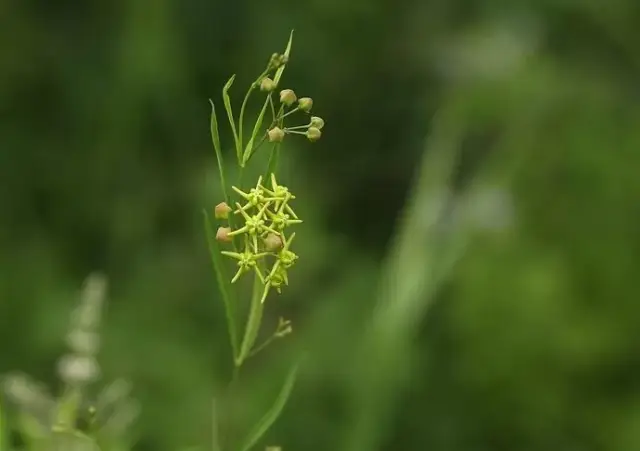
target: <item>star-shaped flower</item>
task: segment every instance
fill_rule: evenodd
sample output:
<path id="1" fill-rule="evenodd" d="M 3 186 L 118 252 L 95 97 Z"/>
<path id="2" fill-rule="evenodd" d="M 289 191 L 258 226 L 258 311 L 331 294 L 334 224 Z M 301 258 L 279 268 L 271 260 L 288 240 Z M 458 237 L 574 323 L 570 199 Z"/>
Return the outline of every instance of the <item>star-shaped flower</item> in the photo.
<path id="1" fill-rule="evenodd" d="M 222 251 L 222 254 L 233 258 L 237 259 L 239 268 L 230 282 L 234 283 L 237 281 L 241 275 L 253 268 L 262 282 L 264 283 L 264 278 L 257 264 L 257 260 L 269 254 L 267 253 L 256 253 L 252 252 L 247 241 L 246 243 L 245 251 L 241 253 L 226 251 Z"/>

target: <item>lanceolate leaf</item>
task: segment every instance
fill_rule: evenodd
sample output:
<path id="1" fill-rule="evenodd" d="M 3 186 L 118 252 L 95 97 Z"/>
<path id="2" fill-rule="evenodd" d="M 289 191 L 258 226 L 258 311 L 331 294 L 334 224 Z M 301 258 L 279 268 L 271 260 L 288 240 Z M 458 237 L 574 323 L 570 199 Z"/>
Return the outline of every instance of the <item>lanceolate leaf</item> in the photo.
<path id="1" fill-rule="evenodd" d="M 234 138 L 235 146 L 237 157 L 239 162 L 241 162 L 241 156 L 242 150 L 240 144 L 240 139 L 236 127 L 231 104 L 230 98 L 228 92 L 232 85 L 235 79 L 235 73 L 227 82 L 224 86 L 222 92 L 223 100 Z"/>
<path id="2" fill-rule="evenodd" d="M 234 362 L 238 354 L 238 341 L 236 317 L 236 302 L 230 282 L 229 278 L 224 267 L 224 262 L 214 228 L 206 211 L 204 211 L 204 223 L 211 257 L 219 289 L 223 299 L 231 345 L 232 346 Z"/>
<path id="3" fill-rule="evenodd" d="M 251 137 L 249 141 L 246 146 L 244 151 L 242 164 L 244 165 L 249 159 L 251 155 L 252 149 L 254 145 L 255 139 L 260 131 L 263 122 L 264 116 L 268 106 L 269 102 L 269 97 L 267 97 L 257 120 L 254 126 Z"/>
<path id="4" fill-rule="evenodd" d="M 240 449 L 242 451 L 250 451 L 258 442 L 275 422 L 281 413 L 292 391 L 297 375 L 299 364 L 295 364 L 290 370 L 278 395 L 273 405 L 262 417 L 247 436 Z"/>
<path id="5" fill-rule="evenodd" d="M 226 183 L 224 172 L 224 163 L 223 159 L 216 113 L 214 104 L 212 100 L 210 100 L 211 106 L 212 108 L 210 124 L 210 130 L 218 166 L 221 186 L 224 197 L 227 204 L 230 204 L 229 197 L 227 192 Z"/>
<path id="6" fill-rule="evenodd" d="M 291 30 L 289 40 L 286 48 L 284 54 L 287 59 L 291 56 L 290 55 L 292 44 L 294 30 Z M 275 84 L 278 85 L 283 73 L 286 66 L 286 64 L 281 66 L 281 67 L 277 69 L 274 79 Z"/>

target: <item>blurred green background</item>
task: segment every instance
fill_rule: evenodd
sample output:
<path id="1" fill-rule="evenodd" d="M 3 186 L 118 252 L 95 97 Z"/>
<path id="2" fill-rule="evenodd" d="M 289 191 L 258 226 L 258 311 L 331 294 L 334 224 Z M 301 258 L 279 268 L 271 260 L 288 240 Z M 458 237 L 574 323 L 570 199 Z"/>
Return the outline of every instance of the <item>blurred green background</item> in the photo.
<path id="1" fill-rule="evenodd" d="M 281 444 L 285 450 L 580 451 L 640 449 L 640 93 L 640 3 L 633 0 L 592 1 L 546 0 L 507 2 L 485 0 L 321 1 L 86 0 L 82 1 L 2 0 L 0 10 L 0 374 L 19 369 L 57 388 L 56 361 L 65 350 L 64 335 L 83 279 L 94 270 L 108 274 L 110 285 L 100 361 L 105 383 L 121 376 L 131 381 L 143 411 L 132 431 L 140 451 L 166 451 L 209 442 L 212 398 L 223 388 L 229 375 L 227 333 L 203 233 L 201 209 L 220 202 L 215 159 L 209 135 L 210 97 L 221 105 L 220 88 L 232 73 L 238 74 L 232 93 L 236 110 L 245 88 L 262 70 L 272 52 L 283 50 L 291 28 L 296 30 L 291 60 L 281 85 L 314 98 L 314 111 L 326 120 L 323 139 L 314 144 L 294 139 L 284 150 L 281 179 L 297 194 L 297 210 L 305 222 L 295 239 L 300 260 L 287 291 L 268 305 L 268 325 L 281 315 L 293 319 L 295 334 L 252 363 L 242 379 L 238 415 L 248 423 L 261 415 L 277 392 L 288 361 L 303 352 L 308 356 L 290 402 L 263 444 Z M 384 263 L 439 111 L 447 111 L 459 154 L 448 197 L 434 187 L 433 202 L 415 202 L 414 213 L 428 215 L 437 199 L 447 198 L 455 219 L 441 223 L 445 234 L 465 217 L 463 252 L 433 297 L 428 294 L 410 330 L 394 330 L 402 345 L 385 335 L 367 349 L 366 326 L 375 313 Z M 435 251 L 416 235 L 414 277 L 428 277 L 441 262 L 420 263 Z M 231 151 L 226 127 L 222 138 Z"/>

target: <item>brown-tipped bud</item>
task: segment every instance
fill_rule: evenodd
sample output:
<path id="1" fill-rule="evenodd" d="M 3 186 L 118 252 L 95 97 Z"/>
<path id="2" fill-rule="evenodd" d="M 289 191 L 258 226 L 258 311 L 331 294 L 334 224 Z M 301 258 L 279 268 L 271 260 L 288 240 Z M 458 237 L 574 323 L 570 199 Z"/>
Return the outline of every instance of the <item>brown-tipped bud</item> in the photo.
<path id="1" fill-rule="evenodd" d="M 290 106 L 295 103 L 297 99 L 296 95 L 294 91 L 290 89 L 285 89 L 280 92 L 280 102 L 286 104 L 284 105 Z"/>
<path id="2" fill-rule="evenodd" d="M 231 233 L 231 228 L 227 227 L 219 227 L 216 234 L 216 240 L 217 240 L 221 242 L 232 242 L 232 237 L 228 235 Z"/>
<path id="3" fill-rule="evenodd" d="M 273 252 L 282 249 L 283 245 L 283 241 L 281 237 L 273 233 L 269 233 L 264 240 L 265 247 L 267 251 Z"/>
<path id="4" fill-rule="evenodd" d="M 266 78 L 263 78 L 260 84 L 260 90 L 264 92 L 269 92 L 273 91 L 276 87 L 276 85 L 274 81 L 270 78 L 268 77 L 264 77 Z"/>
<path id="5" fill-rule="evenodd" d="M 298 100 L 298 107 L 303 111 L 308 112 L 312 109 L 313 103 L 313 102 L 312 98 L 308 97 L 303 97 Z"/>
<path id="6" fill-rule="evenodd" d="M 218 219 L 228 219 L 229 215 L 229 214 L 232 210 L 226 202 L 222 202 L 217 205 L 214 209 L 215 218 Z"/>
<path id="7" fill-rule="evenodd" d="M 316 116 L 312 116 L 310 120 L 310 126 L 313 127 L 318 128 L 316 129 L 320 130 L 323 128 L 325 124 L 324 120 L 320 117 Z"/>
<path id="8" fill-rule="evenodd" d="M 322 135 L 322 132 L 316 127 L 311 127 L 307 130 L 306 135 L 309 140 L 309 141 L 314 142 L 320 139 Z"/>
<path id="9" fill-rule="evenodd" d="M 270 142 L 280 142 L 284 139 L 285 133 L 282 129 L 278 127 L 274 127 L 267 132 L 268 134 L 268 138 Z"/>

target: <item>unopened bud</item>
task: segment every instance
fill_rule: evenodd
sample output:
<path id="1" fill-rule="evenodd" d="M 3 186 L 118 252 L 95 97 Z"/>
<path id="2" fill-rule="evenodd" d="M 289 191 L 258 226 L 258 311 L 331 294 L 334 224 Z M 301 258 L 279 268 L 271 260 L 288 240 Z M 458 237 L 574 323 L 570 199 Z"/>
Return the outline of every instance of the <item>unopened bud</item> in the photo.
<path id="1" fill-rule="evenodd" d="M 232 242 L 232 237 L 228 235 L 231 233 L 231 228 L 227 227 L 219 227 L 216 234 L 216 240 L 222 242 Z"/>
<path id="2" fill-rule="evenodd" d="M 233 210 L 228 205 L 226 202 L 222 202 L 217 205 L 214 209 L 215 218 L 218 219 L 228 219 L 229 213 Z"/>
<path id="3" fill-rule="evenodd" d="M 264 77 L 266 78 L 263 78 L 260 84 L 260 90 L 264 92 L 270 92 L 274 90 L 276 86 L 275 82 L 270 78 L 268 77 Z"/>
<path id="4" fill-rule="evenodd" d="M 269 233 L 264 240 L 265 248 L 271 252 L 280 250 L 283 246 L 283 241 L 281 237 L 273 233 Z"/>
<path id="5" fill-rule="evenodd" d="M 270 142 L 280 142 L 284 139 L 285 133 L 282 129 L 278 127 L 274 127 L 267 132 L 268 134 L 268 138 Z"/>
<path id="6" fill-rule="evenodd" d="M 323 128 L 325 124 L 324 120 L 320 117 L 316 116 L 312 116 L 310 120 L 310 126 L 313 127 L 317 128 L 319 130 Z"/>
<path id="7" fill-rule="evenodd" d="M 307 130 L 306 135 L 309 140 L 309 141 L 314 142 L 320 139 L 322 134 L 322 133 L 319 128 L 315 127 L 311 127 Z"/>
<path id="8" fill-rule="evenodd" d="M 280 102 L 286 104 L 284 105 L 290 106 L 294 103 L 295 103 L 297 99 L 296 95 L 294 91 L 290 89 L 285 89 L 280 92 Z"/>
<path id="9" fill-rule="evenodd" d="M 288 58 L 287 56 L 283 54 L 273 53 L 271 56 L 269 64 L 269 68 L 276 69 L 280 67 L 288 62 Z"/>
<path id="10" fill-rule="evenodd" d="M 279 54 L 274 52 L 271 56 L 269 62 L 269 68 L 277 68 L 278 64 L 279 56 Z"/>
<path id="11" fill-rule="evenodd" d="M 298 105 L 301 111 L 309 112 L 312 108 L 313 104 L 313 102 L 312 98 L 308 97 L 303 97 L 298 100 Z"/>

